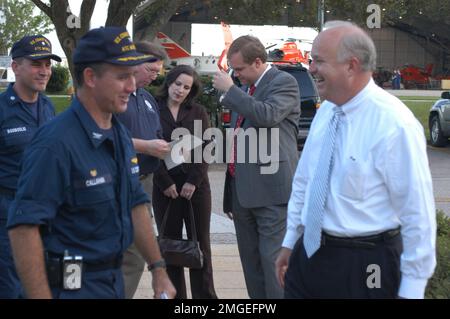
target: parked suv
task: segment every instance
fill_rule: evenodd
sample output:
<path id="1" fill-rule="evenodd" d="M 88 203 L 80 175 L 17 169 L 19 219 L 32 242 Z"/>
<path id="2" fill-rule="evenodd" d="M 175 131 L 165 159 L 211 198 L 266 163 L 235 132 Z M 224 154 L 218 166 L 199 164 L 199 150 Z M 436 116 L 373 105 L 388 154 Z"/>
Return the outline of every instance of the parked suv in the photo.
<path id="1" fill-rule="evenodd" d="M 436 102 L 435 103 L 430 110 L 429 117 L 430 141 L 433 146 L 442 147 L 446 145 L 450 136 L 450 92 L 443 92 L 441 95 L 441 99 Z"/>
<path id="2" fill-rule="evenodd" d="M 301 102 L 301 112 L 298 127 L 299 128 L 297 142 L 299 150 L 302 149 L 308 135 L 311 123 L 316 113 L 317 108 L 320 106 L 320 100 L 314 80 L 308 70 L 299 64 L 279 64 L 276 65 L 279 69 L 288 73 L 295 77 L 299 85 Z"/>
<path id="3" fill-rule="evenodd" d="M 320 105 L 320 100 L 314 80 L 308 70 L 300 64 L 292 64 L 284 63 L 282 64 L 271 64 L 275 67 L 292 75 L 297 81 L 299 86 L 301 99 L 301 113 L 298 125 L 298 136 L 297 140 L 298 150 L 302 149 L 307 137 L 311 123 L 315 115 L 317 109 Z M 222 107 L 222 127 L 226 128 L 230 127 L 231 118 L 229 109 Z"/>

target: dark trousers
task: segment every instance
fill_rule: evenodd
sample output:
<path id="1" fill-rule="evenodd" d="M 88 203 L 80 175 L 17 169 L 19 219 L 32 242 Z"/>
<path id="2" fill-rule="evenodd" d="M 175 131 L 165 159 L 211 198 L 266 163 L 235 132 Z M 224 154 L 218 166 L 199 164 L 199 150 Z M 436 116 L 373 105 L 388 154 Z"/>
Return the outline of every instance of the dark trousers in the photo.
<path id="1" fill-rule="evenodd" d="M 286 205 L 276 205 L 254 208 L 244 208 L 239 203 L 234 178 L 231 182 L 233 219 L 235 227 L 239 252 L 248 294 L 251 299 L 281 299 L 283 296 L 283 291 L 276 278 L 275 262 L 280 250 L 286 228 L 286 219 L 287 209 Z"/>
<path id="2" fill-rule="evenodd" d="M 350 245 L 325 242 L 309 260 L 306 254 L 303 243 L 303 235 L 297 242 L 290 257 L 288 269 L 285 278 L 285 298 L 289 299 L 320 298 L 396 298 L 398 291 L 401 277 L 400 268 L 400 256 L 402 252 L 402 240 L 400 234 L 391 238 L 377 242 L 373 245 Z"/>
<path id="3" fill-rule="evenodd" d="M 122 270 L 118 268 L 91 272 L 85 271 L 83 273 L 81 290 L 64 290 L 58 287 L 51 287 L 53 298 L 58 299 L 124 299 L 125 297 Z"/>
<path id="4" fill-rule="evenodd" d="M 6 227 L 7 219 L 6 219 L 9 206 L 14 197 L 11 195 L 0 194 L 0 299 L 15 299 L 20 296 L 21 286 L 16 270 L 14 262 L 8 233 Z"/>
<path id="5" fill-rule="evenodd" d="M 208 183 L 204 183 L 195 191 L 191 201 L 193 206 L 196 230 L 200 246 L 204 256 L 204 264 L 202 269 L 189 269 L 192 298 L 197 299 L 217 299 L 214 287 L 210 240 L 211 199 L 210 187 Z M 182 238 L 183 221 L 189 220 L 188 207 L 188 203 L 186 199 L 180 197 L 172 202 L 164 234 L 172 238 Z M 187 297 L 184 268 L 177 266 L 167 266 L 167 271 L 170 278 L 177 291 L 176 299 L 186 299 Z M 153 205 L 156 223 L 158 228 L 158 232 L 161 232 L 161 224 L 169 202 L 169 198 L 165 196 L 159 188 L 155 186 L 153 190 Z M 186 175 L 179 174 L 172 177 L 176 184 L 179 193 L 186 179 Z M 186 224 L 187 238 L 191 238 L 190 224 Z"/>

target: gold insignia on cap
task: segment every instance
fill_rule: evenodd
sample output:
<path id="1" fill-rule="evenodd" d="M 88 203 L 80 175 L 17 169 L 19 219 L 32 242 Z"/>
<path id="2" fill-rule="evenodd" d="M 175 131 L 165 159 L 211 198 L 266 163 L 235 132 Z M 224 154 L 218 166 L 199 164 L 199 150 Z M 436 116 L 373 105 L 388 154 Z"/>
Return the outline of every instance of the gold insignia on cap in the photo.
<path id="1" fill-rule="evenodd" d="M 134 164 L 138 164 L 138 160 L 137 157 L 133 157 L 131 160 L 132 163 Z"/>
<path id="2" fill-rule="evenodd" d="M 128 32 L 123 32 L 117 36 L 114 40 L 115 43 L 118 44 L 125 38 L 130 38 L 130 36 Z"/>
<path id="3" fill-rule="evenodd" d="M 91 171 L 90 169 L 90 174 L 92 177 L 96 177 L 97 175 L 97 170 L 96 169 L 92 169 Z"/>
<path id="4" fill-rule="evenodd" d="M 134 44 L 129 44 L 131 45 L 127 45 L 123 46 L 121 50 L 123 51 L 121 52 L 127 52 L 132 50 L 136 50 L 136 48 Z"/>

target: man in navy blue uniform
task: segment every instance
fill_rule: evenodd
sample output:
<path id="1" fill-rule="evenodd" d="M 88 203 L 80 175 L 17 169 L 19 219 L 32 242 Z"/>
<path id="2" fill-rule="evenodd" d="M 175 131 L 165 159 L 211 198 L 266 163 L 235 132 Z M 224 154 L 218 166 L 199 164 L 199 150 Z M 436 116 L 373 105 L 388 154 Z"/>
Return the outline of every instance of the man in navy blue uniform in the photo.
<path id="1" fill-rule="evenodd" d="M 162 132 L 159 115 L 159 109 L 156 101 L 152 95 L 144 88 L 155 80 L 163 65 L 166 54 L 164 48 L 152 43 L 143 41 L 136 43 L 136 50 L 141 53 L 152 56 L 153 59 L 137 66 L 135 75 L 137 90 L 130 95 L 128 106 L 126 111 L 117 115 L 119 121 L 128 128 L 131 134 L 134 147 L 136 151 L 139 165 L 140 181 L 145 192 L 151 197 L 153 188 L 153 174 L 159 166 L 159 159 L 163 159 L 170 151 L 170 147 L 168 143 L 162 139 Z M 136 245 L 132 244 L 124 254 L 122 270 L 124 276 L 125 296 L 128 299 L 132 299 L 135 293 L 144 269 L 145 264 L 144 260 L 137 250 Z M 151 205 L 148 205 L 149 211 L 151 210 Z"/>
<path id="2" fill-rule="evenodd" d="M 139 182 L 139 166 L 129 133 L 113 114 L 125 112 L 130 94 L 135 91 L 135 66 L 148 60 L 149 56 L 137 53 L 128 33 L 124 27 L 110 27 L 91 30 L 79 40 L 73 56 L 77 94 L 68 110 L 38 131 L 30 146 L 24 153 L 23 166 L 16 197 L 9 210 L 7 225 L 16 266 L 27 298 L 124 298 L 124 293 L 121 266 L 123 253 L 134 240 L 136 245 L 152 271 L 152 283 L 156 299 L 166 294 L 170 299 L 176 292 L 167 275 L 153 230 L 150 217 L 145 204 L 149 201 Z"/>
<path id="3" fill-rule="evenodd" d="M 7 298 L 17 298 L 20 293 L 20 282 L 16 272 L 6 227 L 7 214 L 9 206 L 15 195 L 20 169 L 19 165 L 25 148 L 31 140 L 38 128 L 55 116 L 55 110 L 50 100 L 42 93 L 45 89 L 51 75 L 51 60 L 62 61 L 57 55 L 52 54 L 50 41 L 41 35 L 33 35 L 24 37 L 13 45 L 11 50 L 12 62 L 12 69 L 16 78 L 16 82 L 10 84 L 6 91 L 0 95 L 0 299 Z"/>

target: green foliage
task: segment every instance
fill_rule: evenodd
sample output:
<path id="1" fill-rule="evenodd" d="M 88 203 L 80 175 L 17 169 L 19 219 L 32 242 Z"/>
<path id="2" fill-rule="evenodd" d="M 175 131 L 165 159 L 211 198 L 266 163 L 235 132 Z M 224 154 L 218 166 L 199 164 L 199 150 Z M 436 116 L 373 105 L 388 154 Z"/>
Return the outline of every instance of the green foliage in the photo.
<path id="1" fill-rule="evenodd" d="M 181 5 L 178 11 L 193 17 L 203 11 L 210 24 L 224 21 L 230 24 L 245 24 L 249 25 L 258 24 L 268 25 L 273 24 L 280 24 L 292 26 L 318 27 L 318 0 L 264 0 L 202 0 L 200 6 L 198 1 L 187 1 Z M 428 28 L 431 22 L 450 23 L 450 1 L 434 0 L 425 1 L 419 0 L 357 0 L 334 0 L 325 2 L 324 21 L 337 20 L 349 20 L 362 26 L 366 25 L 367 19 L 372 12 L 367 12 L 368 5 L 377 4 L 382 9 L 381 16 L 381 22 L 383 26 L 398 22 L 416 25 L 418 20 L 424 19 L 430 22 L 419 29 Z M 155 3 L 155 12 L 158 7 Z"/>
<path id="2" fill-rule="evenodd" d="M 58 65 L 52 67 L 52 75 L 47 85 L 47 92 L 54 93 L 61 92 L 65 92 L 66 89 L 69 81 L 69 70 L 66 68 Z"/>
<path id="3" fill-rule="evenodd" d="M 425 295 L 426 295 L 426 298 L 439 299 L 450 299 L 450 218 L 445 215 L 443 211 L 439 210 L 437 212 L 437 240 L 436 244 L 437 248 L 437 265 L 433 277 L 429 280 Z"/>
<path id="4" fill-rule="evenodd" d="M 219 109 L 220 111 L 220 106 L 218 102 L 218 97 L 216 93 L 217 91 L 213 88 L 212 83 L 212 76 L 201 76 L 200 78 L 202 82 L 203 92 L 197 99 L 198 103 L 202 104 L 206 109 L 210 118 L 210 125 L 213 127 L 217 127 L 219 123 L 218 119 Z"/>
<path id="5" fill-rule="evenodd" d="M 71 102 L 71 98 L 66 96 L 52 96 L 50 98 L 55 108 L 56 114 L 58 114 L 66 110 L 69 106 Z"/>
<path id="6" fill-rule="evenodd" d="M 448 237 L 450 237 L 450 218 L 444 214 L 445 213 L 441 210 L 438 210 L 437 213 L 437 236 Z"/>
<path id="7" fill-rule="evenodd" d="M 423 126 L 426 138 L 429 140 L 430 137 L 429 132 L 429 122 L 428 124 L 429 111 L 434 102 L 435 102 L 436 98 L 432 101 L 431 98 L 429 102 L 418 101 L 414 101 L 414 99 L 410 97 L 404 97 L 406 98 L 402 98 L 402 100 L 406 100 L 404 102 Z"/>
<path id="8" fill-rule="evenodd" d="M 0 0 L 1 5 L 3 2 L 4 7 L 3 11 L 6 23 L 0 24 L 0 54 L 6 54 L 8 49 L 17 41 L 25 35 L 36 34 L 45 34 L 50 32 L 53 28 L 49 18 L 45 14 L 38 10 L 34 10 L 36 7 L 31 1 L 21 0 L 8 1 Z M 35 15 L 38 11 L 39 15 Z"/>

